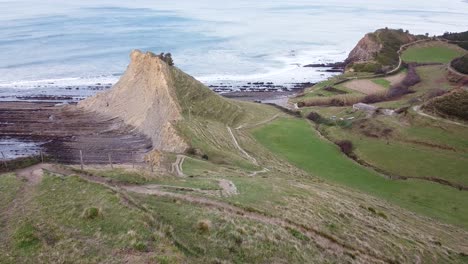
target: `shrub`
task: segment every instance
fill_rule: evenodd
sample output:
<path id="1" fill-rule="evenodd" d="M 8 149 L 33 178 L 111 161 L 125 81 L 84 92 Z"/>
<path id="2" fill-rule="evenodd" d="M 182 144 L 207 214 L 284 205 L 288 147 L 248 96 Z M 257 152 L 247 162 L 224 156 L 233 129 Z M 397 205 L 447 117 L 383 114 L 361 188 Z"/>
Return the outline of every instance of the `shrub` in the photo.
<path id="1" fill-rule="evenodd" d="M 342 140 L 336 143 L 340 148 L 343 153 L 347 155 L 353 154 L 352 153 L 353 149 L 353 145 L 351 141 L 349 140 Z"/>
<path id="2" fill-rule="evenodd" d="M 186 154 L 191 155 L 196 155 L 197 153 L 196 149 L 192 147 L 190 147 L 186 150 Z"/>
<path id="3" fill-rule="evenodd" d="M 158 56 L 158 58 L 162 60 L 168 64 L 169 66 L 173 66 L 174 64 L 172 57 L 172 54 L 170 53 L 160 53 Z"/>
<path id="4" fill-rule="evenodd" d="M 139 241 L 138 241 L 134 243 L 133 246 L 134 249 L 141 252 L 145 252 L 148 251 L 148 247 L 147 247 L 146 243 Z"/>
<path id="5" fill-rule="evenodd" d="M 409 89 L 410 87 L 415 85 L 421 81 L 420 77 L 419 76 L 416 71 L 416 67 L 414 64 L 410 64 L 409 66 L 408 64 L 408 70 L 407 74 L 404 79 L 400 83 L 393 86 L 389 89 L 388 94 L 388 99 L 393 99 L 409 93 L 411 92 Z"/>
<path id="6" fill-rule="evenodd" d="M 324 118 L 321 115 L 315 112 L 312 112 L 307 115 L 307 117 L 308 119 L 316 123 L 320 123 L 320 121 Z"/>
<path id="7" fill-rule="evenodd" d="M 370 63 L 354 63 L 352 66 L 353 70 L 357 72 L 368 72 L 375 73 L 381 71 L 382 67 L 383 66 L 379 63 L 374 63 L 368 62 Z"/>
<path id="8" fill-rule="evenodd" d="M 94 207 L 89 207 L 91 208 L 86 208 L 83 212 L 82 216 L 83 218 L 91 220 L 96 218 L 100 215 L 100 211 L 99 209 Z"/>
<path id="9" fill-rule="evenodd" d="M 205 233 L 210 231 L 212 224 L 210 220 L 206 220 L 207 219 L 203 220 L 200 220 L 197 224 L 197 228 L 200 232 Z"/>
<path id="10" fill-rule="evenodd" d="M 206 160 L 210 159 L 209 158 L 207 154 L 203 154 L 202 157 L 202 159 Z"/>
<path id="11" fill-rule="evenodd" d="M 439 98 L 435 98 L 426 105 L 425 104 L 424 109 L 431 111 L 443 116 L 450 117 L 455 117 L 464 120 L 468 120 L 468 92 L 463 90 L 457 90 Z"/>
<path id="12" fill-rule="evenodd" d="M 465 55 L 465 56 L 458 58 L 454 60 L 453 60 L 451 64 L 453 68 L 459 72 L 464 74 L 468 74 L 468 55 Z"/>
<path id="13" fill-rule="evenodd" d="M 326 91 L 338 94 L 345 94 L 348 92 L 341 90 L 340 90 L 331 86 L 326 86 L 328 87 L 323 88 L 323 90 L 327 90 Z"/>
<path id="14" fill-rule="evenodd" d="M 426 95 L 427 99 L 430 99 L 441 96 L 447 93 L 447 91 L 443 89 L 433 89 L 429 91 Z"/>
<path id="15" fill-rule="evenodd" d="M 346 94 L 344 95 L 338 95 L 329 97 L 325 97 L 317 98 L 318 97 L 308 99 L 307 101 L 303 101 L 300 107 L 313 106 L 339 106 L 337 107 L 346 106 L 350 106 L 359 102 L 364 98 L 360 95 L 356 95 Z"/>
<path id="16" fill-rule="evenodd" d="M 295 229 L 291 228 L 287 228 L 291 235 L 300 240 L 306 241 L 310 241 L 310 238 L 305 235 L 301 232 Z"/>
<path id="17" fill-rule="evenodd" d="M 364 97 L 364 98 L 362 101 L 362 102 L 367 104 L 371 104 L 379 102 L 384 101 L 386 100 L 388 96 L 386 91 L 380 93 L 370 94 Z"/>

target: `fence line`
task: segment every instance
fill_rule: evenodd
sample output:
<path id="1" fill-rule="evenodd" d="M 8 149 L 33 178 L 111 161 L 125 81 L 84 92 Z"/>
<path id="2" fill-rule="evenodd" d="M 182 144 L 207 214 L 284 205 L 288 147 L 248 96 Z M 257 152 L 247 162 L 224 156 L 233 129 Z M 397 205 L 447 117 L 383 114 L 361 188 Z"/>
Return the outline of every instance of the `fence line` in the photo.
<path id="1" fill-rule="evenodd" d="M 9 160 L 3 152 L 0 152 L 0 161 L 3 165 L 5 169 L 0 171 L 7 171 L 26 166 L 32 164 L 48 162 L 57 163 L 67 163 L 63 158 L 61 159 L 56 156 L 43 152 L 41 149 L 38 154 L 26 157 L 20 157 Z M 119 157 L 119 153 L 127 153 L 129 152 L 124 150 L 118 151 L 112 151 L 105 154 L 97 155 L 95 154 L 87 155 L 84 150 L 76 150 L 74 157 L 76 161 L 79 157 L 79 162 L 74 163 L 75 165 L 79 165 L 81 170 L 85 170 L 87 166 L 97 165 L 99 164 L 103 165 L 108 164 L 112 170 L 114 169 L 115 165 L 119 163 L 114 157 Z M 130 165 L 130 162 L 133 169 L 137 168 L 148 172 L 155 173 L 154 162 L 150 160 L 137 161 L 137 152 L 133 151 L 130 154 L 130 159 L 120 163 Z M 95 159 L 95 163 L 91 161 Z"/>

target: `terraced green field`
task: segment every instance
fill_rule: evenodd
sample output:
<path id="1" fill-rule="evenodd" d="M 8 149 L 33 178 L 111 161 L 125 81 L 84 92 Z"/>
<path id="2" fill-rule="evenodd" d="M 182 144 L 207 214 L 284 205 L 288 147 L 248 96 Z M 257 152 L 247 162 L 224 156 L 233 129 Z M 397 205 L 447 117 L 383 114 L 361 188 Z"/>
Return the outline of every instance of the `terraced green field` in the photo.
<path id="1" fill-rule="evenodd" d="M 420 47 L 418 46 L 412 47 L 408 49 L 403 53 L 402 58 L 405 62 L 430 63 L 432 62 L 441 63 L 447 63 L 460 56 L 464 54 L 461 50 L 446 44 L 439 44 L 432 46 L 424 46 Z"/>
<path id="2" fill-rule="evenodd" d="M 465 205 L 468 200 L 468 192 L 457 191 L 452 188 L 433 183 L 417 180 L 397 181 L 387 179 L 375 172 L 359 165 L 340 153 L 336 146 L 319 137 L 307 121 L 295 119 L 281 119 L 254 131 L 255 138 L 272 151 L 315 176 L 383 198 L 409 209 L 441 220 L 468 228 L 468 209 Z"/>

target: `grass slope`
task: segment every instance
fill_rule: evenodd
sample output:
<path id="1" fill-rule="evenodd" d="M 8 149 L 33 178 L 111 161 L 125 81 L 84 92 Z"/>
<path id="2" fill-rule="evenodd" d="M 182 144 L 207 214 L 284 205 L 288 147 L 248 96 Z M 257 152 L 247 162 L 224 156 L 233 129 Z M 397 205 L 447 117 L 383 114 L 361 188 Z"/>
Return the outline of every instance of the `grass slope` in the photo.
<path id="1" fill-rule="evenodd" d="M 201 150 L 212 161 L 219 164 L 231 164 L 250 169 L 254 169 L 253 164 L 240 153 L 234 144 L 232 138 L 229 133 L 227 127 L 234 128 L 242 124 L 254 124 L 260 122 L 280 113 L 280 111 L 274 107 L 247 102 L 241 102 L 225 98 L 215 93 L 198 81 L 175 67 L 171 67 L 172 86 L 174 87 L 178 102 L 182 109 L 182 113 L 184 117 L 183 121 L 178 122 L 177 126 L 180 133 L 190 144 L 193 148 Z"/>
<path id="2" fill-rule="evenodd" d="M 144 252 L 143 260 L 158 262 L 163 259 L 182 260 L 180 253 L 158 231 L 155 220 L 148 215 L 134 208 L 124 205 L 116 194 L 104 187 L 98 185 L 85 182 L 76 177 L 61 178 L 53 176 L 45 176 L 42 182 L 21 200 L 21 206 L 14 208 L 6 222 L 6 226 L 2 227 L 2 236 L 0 240 L 0 263 L 61 263 L 65 262 L 78 263 L 122 263 L 136 261 L 142 261 L 139 256 Z"/>
<path id="3" fill-rule="evenodd" d="M 307 121 L 294 119 L 281 119 L 254 131 L 256 139 L 274 152 L 279 154 L 297 166 L 317 176 L 385 199 L 419 213 L 468 228 L 468 209 L 464 205 L 468 200 L 468 192 L 455 191 L 451 188 L 432 183 L 414 180 L 402 181 L 395 181 L 386 179 L 374 172 L 362 167 L 340 153 L 336 146 L 320 138 Z"/>

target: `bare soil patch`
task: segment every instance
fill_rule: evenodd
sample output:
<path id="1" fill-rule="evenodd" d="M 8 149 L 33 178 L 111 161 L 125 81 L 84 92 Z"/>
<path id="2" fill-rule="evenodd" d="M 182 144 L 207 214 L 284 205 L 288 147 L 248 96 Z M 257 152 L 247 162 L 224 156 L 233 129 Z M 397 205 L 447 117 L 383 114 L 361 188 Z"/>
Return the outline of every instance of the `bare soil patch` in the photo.
<path id="1" fill-rule="evenodd" d="M 384 78 L 385 79 L 389 81 L 392 86 L 401 83 L 403 81 L 406 75 L 406 73 L 405 72 L 401 72 L 401 73 Z"/>
<path id="2" fill-rule="evenodd" d="M 380 85 L 379 85 L 375 83 L 370 80 L 364 79 L 366 80 L 355 80 L 345 83 L 346 88 L 368 95 L 377 93 L 385 91 L 386 89 Z"/>

